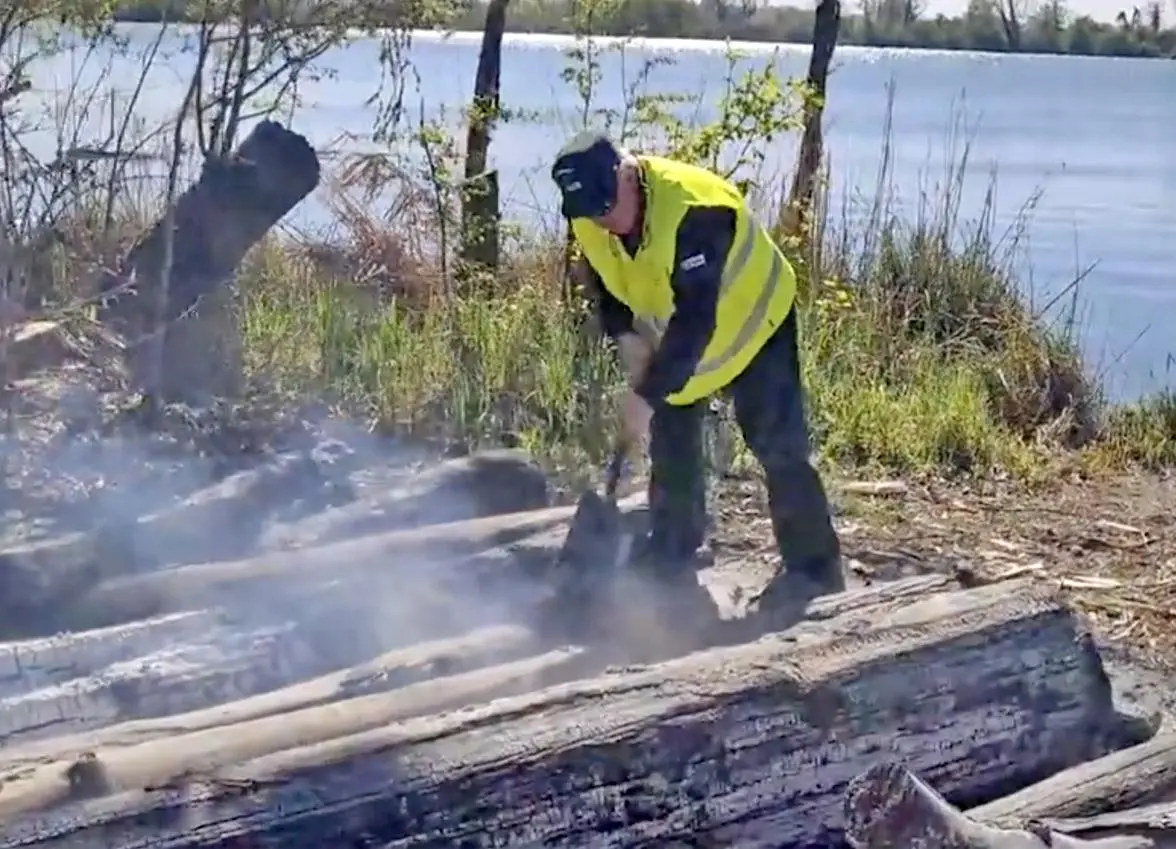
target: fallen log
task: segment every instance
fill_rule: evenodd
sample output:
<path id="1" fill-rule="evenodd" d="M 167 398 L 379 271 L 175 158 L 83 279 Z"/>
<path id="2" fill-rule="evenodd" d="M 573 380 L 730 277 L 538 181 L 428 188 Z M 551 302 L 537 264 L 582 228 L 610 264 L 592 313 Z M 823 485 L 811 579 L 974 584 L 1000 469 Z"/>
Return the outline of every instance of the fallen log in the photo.
<path id="1" fill-rule="evenodd" d="M 1011 829 L 987 825 L 953 807 L 939 794 L 905 767 L 892 762 L 873 766 L 850 784 L 845 797 L 845 840 L 854 849 L 1047 849 L 1066 846 L 1085 849 L 1152 849 L 1154 842 L 1144 837 L 1120 836 L 1083 840 L 1065 837 L 1047 827 Z"/>
<path id="2" fill-rule="evenodd" d="M 253 846 L 317 849 L 352 838 L 379 845 L 450 846 L 454 845 L 628 847 L 671 844 L 675 840 L 753 847 L 813 845 L 840 819 L 845 784 L 896 751 L 956 801 L 992 798 L 1088 756 L 1074 739 L 1117 720 L 1099 658 L 1079 635 L 1075 618 L 1052 593 L 1028 580 L 945 593 L 881 612 L 853 631 L 829 620 L 829 639 L 792 642 L 772 635 L 750 644 L 701 652 L 674 661 L 582 680 L 456 712 L 341 736 L 356 700 L 338 703 L 314 722 L 318 744 L 300 747 L 288 736 L 280 750 L 241 764 L 245 734 L 235 727 L 201 731 L 201 751 L 239 763 L 166 790 L 125 793 L 91 805 L 44 810 L 69 794 L 60 763 L 8 781 L 0 798 L 0 815 L 10 823 L 8 846 L 83 847 L 99 833 L 109 849 L 135 845 L 214 846 L 248 833 Z M 109 756 L 112 789 L 142 788 L 145 774 L 178 774 L 189 765 L 170 741 L 144 745 L 135 758 Z"/>
<path id="3" fill-rule="evenodd" d="M 405 583 L 421 584 L 422 573 L 436 587 L 432 574 L 470 555 L 566 522 L 574 512 L 575 506 L 562 506 L 385 533 L 309 548 L 267 553 L 249 559 L 188 565 L 148 574 L 120 577 L 104 581 L 72 605 L 61 618 L 94 626 L 156 615 L 165 611 L 229 602 L 251 584 L 281 579 L 283 592 L 300 580 L 311 586 L 324 580 L 343 581 L 352 576 L 380 571 Z"/>
<path id="4" fill-rule="evenodd" d="M 326 510 L 295 522 L 274 526 L 262 535 L 259 542 L 263 549 L 285 549 L 320 545 L 343 539 L 415 527 L 539 509 L 549 506 L 548 479 L 531 456 L 521 451 L 491 450 L 445 461 L 417 474 L 405 485 L 380 494 Z"/>
<path id="5" fill-rule="evenodd" d="M 102 581 L 175 563 L 207 562 L 240 555 L 251 548 L 268 515 L 300 493 L 315 490 L 326 493 L 331 485 L 312 458 L 299 453 L 275 457 L 269 463 L 234 474 L 147 516 L 128 515 L 126 504 L 112 506 L 109 513 L 122 519 L 94 529 L 0 551 L 0 630 L 8 636 L 23 636 L 89 628 L 120 621 L 100 618 L 88 621 L 72 620 L 60 614 Z M 141 608 L 141 617 L 154 615 L 155 609 Z"/>
<path id="6" fill-rule="evenodd" d="M 56 735 L 101 727 L 132 719 L 164 716 L 191 711 L 212 704 L 236 701 L 279 688 L 324 670 L 316 648 L 302 640 L 294 627 L 262 628 L 251 630 L 225 630 L 203 635 L 200 642 L 165 647 L 136 658 L 117 662 L 97 671 L 47 687 L 0 700 L 0 744 L 7 747 Z"/>
<path id="7" fill-rule="evenodd" d="M 299 499 L 318 496 L 320 508 L 329 506 L 338 496 L 338 482 L 331 479 L 308 452 L 277 455 L 261 465 L 235 473 L 186 497 L 177 503 L 141 517 L 132 528 L 132 542 L 141 568 L 157 568 L 164 565 L 203 563 L 245 556 L 252 551 L 272 514 Z"/>
<path id="8" fill-rule="evenodd" d="M 1171 798 L 1176 791 L 1176 734 L 1161 734 L 1147 741 L 1072 767 L 1033 785 L 969 811 L 969 815 L 983 822 L 1002 827 L 1016 827 L 1032 821 L 1080 818 L 1148 804 Z"/>
<path id="9" fill-rule="evenodd" d="M 50 634 L 67 627 L 55 617 L 58 602 L 65 604 L 82 596 L 101 580 L 101 564 L 133 564 L 133 549 L 123 528 L 104 528 L 95 532 L 73 533 L 8 548 L 0 552 L 0 636 L 10 638 Z"/>
<path id="10" fill-rule="evenodd" d="M 339 735 L 346 737 L 378 729 L 408 718 L 448 710 L 456 710 L 474 702 L 524 692 L 555 677 L 566 679 L 583 672 L 591 657 L 578 648 L 567 648 L 467 673 L 410 685 L 394 692 L 357 697 L 330 704 L 256 719 L 230 726 L 188 732 L 180 726 L 167 739 L 88 749 L 103 769 L 104 795 L 157 787 L 276 752 L 314 746 Z M 23 765 L 13 769 L 6 756 L 0 756 L 0 773 L 4 782 L 4 793 L 0 795 L 0 820 L 6 822 L 5 839 L 22 833 L 16 817 L 32 813 L 31 823 L 52 823 L 36 814 L 71 800 L 71 784 L 60 779 L 73 760 Z M 36 826 L 26 834 L 45 833 Z"/>
<path id="11" fill-rule="evenodd" d="M 268 716 L 288 713 L 357 696 L 379 693 L 516 660 L 535 652 L 534 636 L 525 628 L 505 626 L 475 630 L 456 638 L 429 642 L 387 653 L 366 662 L 270 692 L 182 713 L 122 722 L 82 733 L 64 734 L 33 742 L 24 741 L 6 746 L 3 761 L 10 768 L 69 757 L 79 751 L 129 745 L 174 736 L 180 728 L 184 733 L 238 724 Z"/>

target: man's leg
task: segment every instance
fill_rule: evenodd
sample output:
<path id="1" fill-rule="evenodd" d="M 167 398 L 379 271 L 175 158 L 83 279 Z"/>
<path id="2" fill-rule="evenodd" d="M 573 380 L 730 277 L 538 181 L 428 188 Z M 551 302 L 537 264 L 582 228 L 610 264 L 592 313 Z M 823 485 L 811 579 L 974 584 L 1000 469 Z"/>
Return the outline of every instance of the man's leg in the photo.
<path id="1" fill-rule="evenodd" d="M 796 317 L 792 312 L 730 389 L 736 418 L 748 446 L 764 468 L 775 537 L 786 573 L 776 578 L 760 604 L 771 607 L 776 595 L 797 592 L 810 596 L 843 590 L 839 541 L 832 523 L 827 495 L 818 474 L 809 459 L 809 433 L 806 421 L 798 351 Z"/>
<path id="2" fill-rule="evenodd" d="M 655 408 L 650 428 L 650 456 L 651 474 L 648 493 L 650 516 L 650 534 L 645 547 L 645 554 L 666 570 L 687 570 L 705 537 L 707 521 L 704 460 L 702 442 L 702 416 L 705 408 L 700 404 L 683 407 L 661 404 Z"/>

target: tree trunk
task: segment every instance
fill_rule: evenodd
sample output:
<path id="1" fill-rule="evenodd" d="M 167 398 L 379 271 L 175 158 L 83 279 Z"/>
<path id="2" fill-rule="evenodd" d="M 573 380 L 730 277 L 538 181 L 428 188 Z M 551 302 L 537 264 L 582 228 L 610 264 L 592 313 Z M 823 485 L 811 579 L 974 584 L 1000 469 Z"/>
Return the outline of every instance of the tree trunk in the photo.
<path id="1" fill-rule="evenodd" d="M 159 399 L 203 404 L 211 398 L 234 394 L 240 380 L 240 331 L 236 324 L 230 280 L 249 249 L 319 184 L 320 168 L 317 156 L 305 138 L 271 121 L 262 121 L 229 159 L 207 159 L 199 180 L 177 199 L 174 210 L 171 265 L 164 318 L 166 325 L 160 385 L 138 387 Z M 127 338 L 128 363 L 134 380 L 141 384 L 152 371 L 143 360 L 152 347 L 143 340 L 155 330 L 155 310 L 164 281 L 168 215 L 127 254 L 119 270 L 101 283 L 105 298 L 100 317 Z"/>
<path id="2" fill-rule="evenodd" d="M 477 68 L 466 143 L 465 180 L 462 188 L 463 240 L 463 258 L 468 271 L 492 271 L 497 269 L 499 260 L 499 190 L 497 173 L 487 169 L 491 133 L 497 121 L 500 107 L 499 98 L 501 66 L 501 49 L 508 0 L 490 0 L 487 6 L 482 42 Z"/>
<path id="3" fill-rule="evenodd" d="M 839 0 L 822 0 L 816 6 L 813 33 L 813 46 L 806 83 L 812 96 L 806 100 L 803 119 L 803 131 L 793 180 L 781 224 L 786 232 L 798 234 L 803 232 L 805 222 L 813 207 L 817 183 L 823 159 L 823 141 L 822 118 L 827 86 L 827 77 L 839 33 L 841 7 Z"/>
<path id="4" fill-rule="evenodd" d="M 1091 756 L 1079 742 L 1117 722 L 1102 662 L 1070 612 L 1048 591 L 1028 580 L 933 595 L 914 604 L 892 603 L 809 624 L 801 640 L 783 634 L 643 668 L 621 670 L 449 714 L 388 725 L 394 696 L 378 696 L 380 711 L 359 699 L 272 720 L 274 739 L 232 728 L 203 731 L 197 743 L 170 740 L 147 744 L 133 753 L 95 753 L 108 775 L 99 792 L 146 786 L 149 778 L 188 775 L 197 752 L 204 753 L 204 778 L 177 779 L 166 789 L 110 797 L 99 804 L 52 809 L 68 794 L 57 763 L 11 777 L 0 800 L 9 846 L 90 847 L 100 834 L 104 846 L 224 847 L 241 838 L 252 847 L 315 848 L 359 840 L 371 845 L 431 847 L 476 846 L 622 847 L 688 845 L 763 847 L 826 844 L 828 831 L 841 823 L 843 789 L 853 777 L 899 753 L 957 804 L 989 799 Z M 311 745 L 297 744 L 312 728 Z"/>

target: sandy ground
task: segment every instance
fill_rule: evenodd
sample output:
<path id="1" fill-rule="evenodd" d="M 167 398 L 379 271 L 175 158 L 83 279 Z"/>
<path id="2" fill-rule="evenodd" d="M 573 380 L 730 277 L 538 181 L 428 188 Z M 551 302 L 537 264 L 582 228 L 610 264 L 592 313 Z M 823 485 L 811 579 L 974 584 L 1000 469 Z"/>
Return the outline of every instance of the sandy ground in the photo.
<path id="1" fill-rule="evenodd" d="M 851 581 L 861 583 L 932 572 L 951 572 L 983 578 L 1027 574 L 1055 584 L 1089 622 L 1101 647 L 1119 697 L 1130 711 L 1176 717 L 1176 478 L 1141 472 L 1094 479 L 1064 478 L 1032 493 L 1012 483 L 877 480 L 844 478 L 829 480 Z M 754 478 L 729 479 L 715 491 L 713 544 L 717 566 L 704 578 L 721 604 L 725 594 L 735 608 L 772 576 L 775 560 L 763 488 Z"/>

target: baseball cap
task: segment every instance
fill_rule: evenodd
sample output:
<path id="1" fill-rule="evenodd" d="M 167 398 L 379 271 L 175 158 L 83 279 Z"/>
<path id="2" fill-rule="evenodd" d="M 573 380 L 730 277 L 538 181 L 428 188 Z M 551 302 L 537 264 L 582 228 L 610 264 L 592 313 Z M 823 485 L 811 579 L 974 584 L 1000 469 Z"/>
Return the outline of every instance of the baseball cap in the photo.
<path id="1" fill-rule="evenodd" d="M 618 182 L 617 174 L 621 161 L 621 154 L 616 145 L 603 133 L 585 130 L 572 138 L 557 155 L 551 170 L 552 178 L 559 188 L 562 196 L 562 214 L 568 218 L 590 218 L 603 216 L 610 210 L 616 198 Z"/>

